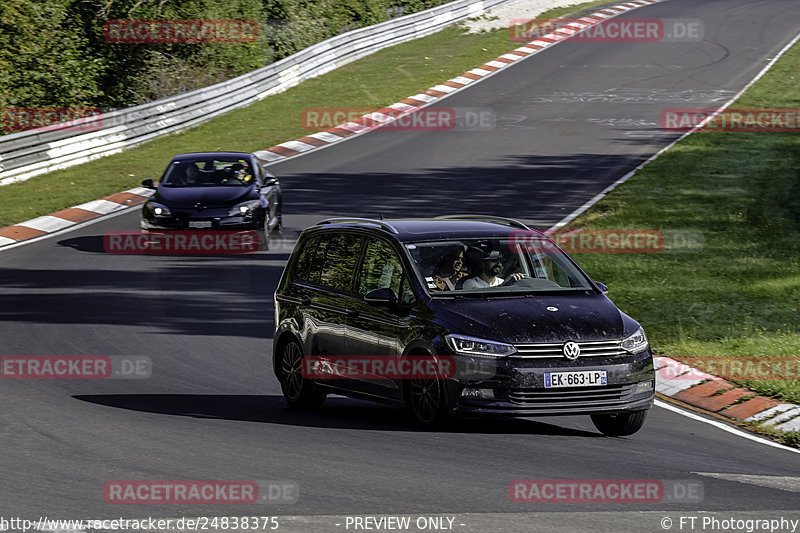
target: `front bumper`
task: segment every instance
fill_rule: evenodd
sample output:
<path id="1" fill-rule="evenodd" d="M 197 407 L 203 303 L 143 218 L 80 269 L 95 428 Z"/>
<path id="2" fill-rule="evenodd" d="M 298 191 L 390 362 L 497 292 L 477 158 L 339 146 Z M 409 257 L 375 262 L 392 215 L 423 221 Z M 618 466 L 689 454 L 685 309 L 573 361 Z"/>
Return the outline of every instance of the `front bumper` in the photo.
<path id="1" fill-rule="evenodd" d="M 529 359 L 509 357 L 498 360 L 477 360 L 460 356 L 455 357 L 458 370 L 455 379 L 447 380 L 447 390 L 451 411 L 457 414 L 537 415 L 541 416 L 631 412 L 650 408 L 654 402 L 655 374 L 650 349 L 639 354 L 604 358 L 583 358 L 573 362 L 565 359 Z M 584 370 L 605 370 L 607 374 L 607 384 L 602 386 L 544 388 L 545 372 L 578 371 Z M 481 391 L 480 395 L 463 395 L 465 388 L 471 393 Z"/>
<path id="2" fill-rule="evenodd" d="M 192 217 L 186 216 L 181 216 L 180 215 L 169 217 L 140 218 L 140 229 L 145 230 L 201 230 L 205 229 L 210 230 L 249 230 L 260 229 L 264 226 L 255 218 L 251 218 L 247 219 L 241 216 Z"/>

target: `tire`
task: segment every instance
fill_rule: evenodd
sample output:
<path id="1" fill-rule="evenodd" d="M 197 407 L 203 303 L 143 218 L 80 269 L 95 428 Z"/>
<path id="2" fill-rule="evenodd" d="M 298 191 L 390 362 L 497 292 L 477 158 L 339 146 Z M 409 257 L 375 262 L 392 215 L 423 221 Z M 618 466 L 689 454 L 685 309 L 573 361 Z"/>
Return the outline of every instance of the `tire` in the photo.
<path id="1" fill-rule="evenodd" d="M 290 407 L 302 409 L 318 408 L 323 404 L 326 398 L 326 393 L 313 390 L 313 383 L 303 377 L 301 369 L 303 356 L 301 346 L 296 342 L 291 340 L 282 345 L 279 356 L 278 377 L 283 395 Z"/>
<path id="2" fill-rule="evenodd" d="M 407 392 L 407 407 L 417 423 L 423 426 L 430 427 L 441 425 L 448 420 L 448 407 L 444 381 L 438 376 L 417 378 L 409 380 Z"/>
<path id="3" fill-rule="evenodd" d="M 270 246 L 270 230 L 269 228 L 270 214 L 268 210 L 265 215 L 263 226 L 259 234 L 259 251 L 268 251 Z"/>
<path id="4" fill-rule="evenodd" d="M 599 414 L 591 415 L 592 422 L 598 430 L 606 436 L 617 437 L 632 435 L 642 428 L 647 415 L 648 410 L 642 410 L 627 413 L 609 414 Z"/>

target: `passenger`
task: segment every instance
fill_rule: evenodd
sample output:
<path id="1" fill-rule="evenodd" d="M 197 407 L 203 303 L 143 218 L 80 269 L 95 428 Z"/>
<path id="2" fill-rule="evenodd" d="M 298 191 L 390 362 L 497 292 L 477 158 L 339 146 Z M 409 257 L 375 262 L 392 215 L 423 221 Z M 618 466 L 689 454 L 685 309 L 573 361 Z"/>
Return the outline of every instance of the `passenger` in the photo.
<path id="1" fill-rule="evenodd" d="M 464 248 L 460 246 L 449 252 L 438 262 L 433 271 L 433 279 L 439 290 L 454 290 L 458 282 L 463 278 L 469 275 L 468 271 L 464 270 Z"/>
<path id="2" fill-rule="evenodd" d="M 502 285 L 506 280 L 498 276 L 503 271 L 502 256 L 498 250 L 489 251 L 476 247 L 471 247 L 467 256 L 479 263 L 479 274 L 468 279 L 463 284 L 463 289 L 488 288 Z M 527 276 L 521 273 L 513 273 L 509 279 L 519 280 Z"/>

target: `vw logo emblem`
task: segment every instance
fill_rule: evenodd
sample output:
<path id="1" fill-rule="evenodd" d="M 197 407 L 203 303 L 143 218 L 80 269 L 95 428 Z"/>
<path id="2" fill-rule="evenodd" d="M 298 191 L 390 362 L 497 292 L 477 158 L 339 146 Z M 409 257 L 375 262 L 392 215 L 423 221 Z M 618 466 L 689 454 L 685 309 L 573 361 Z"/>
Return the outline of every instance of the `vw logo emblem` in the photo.
<path id="1" fill-rule="evenodd" d="M 566 341 L 563 347 L 563 353 L 566 359 L 570 360 L 574 360 L 578 358 L 580 354 L 580 348 L 579 344 L 573 341 Z"/>
<path id="2" fill-rule="evenodd" d="M 549 311 L 554 312 L 558 311 L 558 308 L 553 306 L 548 306 L 546 309 Z"/>
<path id="3" fill-rule="evenodd" d="M 202 211 L 204 210 L 206 206 L 204 204 L 197 202 L 199 203 L 196 203 L 194 207 L 195 207 L 197 211 Z"/>

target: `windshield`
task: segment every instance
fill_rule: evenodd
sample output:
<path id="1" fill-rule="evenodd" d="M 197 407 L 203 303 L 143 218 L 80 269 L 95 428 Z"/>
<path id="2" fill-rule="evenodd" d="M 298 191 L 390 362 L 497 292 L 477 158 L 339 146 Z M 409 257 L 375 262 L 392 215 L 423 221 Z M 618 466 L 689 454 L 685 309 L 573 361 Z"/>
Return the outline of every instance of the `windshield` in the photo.
<path id="1" fill-rule="evenodd" d="M 200 159 L 196 160 L 188 160 L 174 161 L 170 164 L 161 180 L 162 185 L 171 187 L 236 186 L 240 187 L 252 185 L 254 178 L 254 173 L 247 161 L 243 159 Z"/>
<path id="2" fill-rule="evenodd" d="M 433 296 L 484 294 L 528 293 L 594 290 L 589 279 L 573 264 L 569 257 L 550 241 L 539 237 L 531 238 L 526 236 L 524 244 L 512 238 L 478 239 L 407 243 L 406 247 L 411 255 L 419 277 Z"/>

